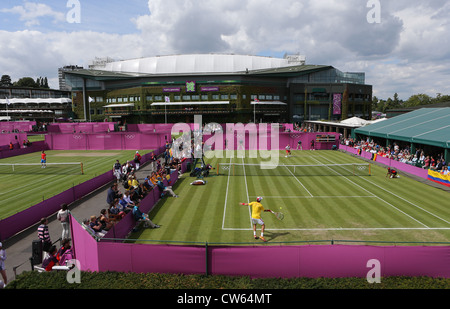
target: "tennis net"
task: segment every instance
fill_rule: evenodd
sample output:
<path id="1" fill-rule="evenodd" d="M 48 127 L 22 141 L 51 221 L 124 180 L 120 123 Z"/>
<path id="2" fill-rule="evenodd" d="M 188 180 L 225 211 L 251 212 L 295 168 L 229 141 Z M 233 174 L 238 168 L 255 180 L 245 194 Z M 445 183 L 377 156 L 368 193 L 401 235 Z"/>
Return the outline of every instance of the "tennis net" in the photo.
<path id="1" fill-rule="evenodd" d="M 45 174 L 52 175 L 56 174 L 63 175 L 80 175 L 84 174 L 82 162 L 76 162 L 72 163 L 70 162 L 68 163 L 46 163 L 44 168 L 41 163 L 0 163 L 0 174 Z"/>
<path id="2" fill-rule="evenodd" d="M 267 166 L 262 169 L 260 164 L 239 163 L 219 163 L 216 169 L 218 175 L 243 176 L 371 176 L 371 168 L 370 163 L 346 164 L 328 164 L 306 165 L 279 165 Z"/>

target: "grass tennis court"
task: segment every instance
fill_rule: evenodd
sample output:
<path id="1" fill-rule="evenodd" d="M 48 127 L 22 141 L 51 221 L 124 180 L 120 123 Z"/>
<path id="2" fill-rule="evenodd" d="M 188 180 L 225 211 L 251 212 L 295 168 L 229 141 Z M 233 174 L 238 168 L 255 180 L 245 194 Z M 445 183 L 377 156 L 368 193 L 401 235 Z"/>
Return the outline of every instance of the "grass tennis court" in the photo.
<path id="1" fill-rule="evenodd" d="M 189 185 L 197 178 L 184 174 L 173 189 L 179 198 L 167 197 L 160 201 L 150 214 L 150 218 L 162 227 L 158 229 L 145 229 L 131 236 L 142 241 L 153 240 L 191 242 L 226 243 L 251 243 L 262 244 L 261 240 L 254 240 L 248 206 L 240 206 L 239 202 L 250 202 L 255 200 L 258 195 L 263 197 L 262 206 L 285 213 L 284 221 L 277 220 L 271 213 L 263 213 L 263 218 L 266 224 L 265 238 L 271 243 L 316 240 L 344 240 L 410 242 L 450 242 L 450 222 L 449 193 L 401 175 L 398 179 L 386 179 L 386 169 L 371 163 L 371 176 L 357 176 L 333 166 L 323 167 L 323 171 L 307 174 L 286 172 L 286 165 L 328 165 L 358 163 L 368 163 L 339 151 L 292 151 L 293 156 L 285 158 L 284 151 L 280 151 L 280 166 L 275 170 L 265 175 L 259 174 L 246 167 L 240 173 L 222 173 L 215 175 L 217 170 L 212 170 L 210 176 L 206 178 L 207 184 L 202 186 Z M 256 164 L 259 158 L 242 158 L 204 159 L 215 168 L 218 163 Z"/>
<path id="2" fill-rule="evenodd" d="M 90 151 L 65 150 L 61 151 L 50 150 L 46 152 L 48 165 L 44 170 L 40 165 L 40 152 L 3 159 L 0 160 L 0 164 L 36 164 L 34 165 L 18 165 L 14 166 L 14 172 L 11 166 L 0 165 L 0 218 L 5 218 L 30 207 L 61 192 L 106 172 L 111 171 L 114 163 L 117 159 L 123 164 L 128 160 L 132 160 L 135 153 L 135 150 L 112 150 Z M 51 165 L 54 163 L 78 163 L 83 162 L 83 170 L 84 174 L 81 174 L 81 167 L 79 164 L 67 165 Z M 139 150 L 142 155 L 150 151 L 143 150 Z"/>

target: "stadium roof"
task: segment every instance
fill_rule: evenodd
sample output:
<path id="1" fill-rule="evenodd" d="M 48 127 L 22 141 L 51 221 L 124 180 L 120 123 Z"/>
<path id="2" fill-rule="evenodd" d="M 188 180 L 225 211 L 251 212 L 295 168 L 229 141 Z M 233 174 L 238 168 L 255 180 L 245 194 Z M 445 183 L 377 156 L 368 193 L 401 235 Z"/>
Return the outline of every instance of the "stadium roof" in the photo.
<path id="1" fill-rule="evenodd" d="M 356 129 L 354 133 L 373 137 L 379 137 L 388 139 L 408 142 L 445 148 L 450 148 L 450 108 L 424 108 L 413 111 L 371 125 Z"/>
<path id="2" fill-rule="evenodd" d="M 223 75 L 233 75 L 237 74 L 248 75 L 272 75 L 288 76 L 293 74 L 297 75 L 301 75 L 329 69 L 334 67 L 327 65 L 306 65 L 301 59 L 296 61 L 286 58 L 276 58 L 260 56 L 225 54 L 188 54 L 186 55 L 179 55 L 151 57 L 109 62 L 90 66 L 89 69 L 78 69 L 66 72 L 66 74 L 72 74 L 89 78 L 101 81 L 102 80 L 129 79 L 146 77 L 186 75 L 208 75 L 212 74 Z"/>
<path id="3" fill-rule="evenodd" d="M 120 61 L 108 62 L 100 66 L 92 66 L 93 69 L 119 73 L 157 74 L 216 73 L 230 73 L 252 71 L 294 66 L 304 64 L 304 61 L 291 61 L 286 58 L 277 58 L 258 56 L 226 54 L 187 54 L 183 55 L 175 55 L 161 56 L 133 59 Z"/>

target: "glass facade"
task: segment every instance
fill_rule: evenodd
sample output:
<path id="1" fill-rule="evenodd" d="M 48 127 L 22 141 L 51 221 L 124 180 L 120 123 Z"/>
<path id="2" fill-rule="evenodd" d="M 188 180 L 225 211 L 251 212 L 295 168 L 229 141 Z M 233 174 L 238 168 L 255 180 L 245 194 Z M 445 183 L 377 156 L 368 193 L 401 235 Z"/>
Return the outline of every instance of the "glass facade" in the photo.
<path id="1" fill-rule="evenodd" d="M 338 83 L 361 84 L 361 85 L 365 84 L 365 73 L 351 72 L 342 72 L 334 68 L 327 70 L 316 72 L 293 78 L 292 78 L 290 82 L 295 83 Z"/>

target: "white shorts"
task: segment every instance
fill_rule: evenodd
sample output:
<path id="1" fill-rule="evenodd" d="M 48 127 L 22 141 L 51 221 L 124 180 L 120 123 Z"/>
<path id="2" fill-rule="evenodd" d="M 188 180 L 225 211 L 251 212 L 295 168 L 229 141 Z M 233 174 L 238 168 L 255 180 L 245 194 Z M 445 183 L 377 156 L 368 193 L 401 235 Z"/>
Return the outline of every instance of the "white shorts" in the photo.
<path id="1" fill-rule="evenodd" d="M 253 225 L 254 224 L 264 225 L 264 221 L 262 219 L 258 219 L 252 218 L 251 220 Z"/>

